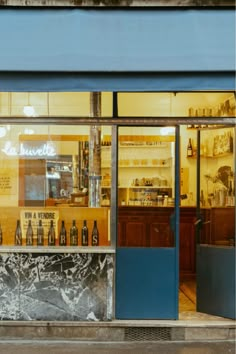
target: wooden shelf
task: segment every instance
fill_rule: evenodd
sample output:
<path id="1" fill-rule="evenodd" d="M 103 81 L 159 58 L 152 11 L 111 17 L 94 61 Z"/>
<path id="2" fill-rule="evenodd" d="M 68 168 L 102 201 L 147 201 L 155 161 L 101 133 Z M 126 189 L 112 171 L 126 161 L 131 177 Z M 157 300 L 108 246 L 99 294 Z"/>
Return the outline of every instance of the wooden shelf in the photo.
<path id="1" fill-rule="evenodd" d="M 231 156 L 234 154 L 231 152 L 227 153 L 225 153 L 217 155 L 210 156 L 206 155 L 200 155 L 201 158 L 207 158 L 211 159 L 224 157 Z M 196 156 L 188 157 L 187 155 L 188 160 L 189 159 L 195 159 L 198 157 Z"/>

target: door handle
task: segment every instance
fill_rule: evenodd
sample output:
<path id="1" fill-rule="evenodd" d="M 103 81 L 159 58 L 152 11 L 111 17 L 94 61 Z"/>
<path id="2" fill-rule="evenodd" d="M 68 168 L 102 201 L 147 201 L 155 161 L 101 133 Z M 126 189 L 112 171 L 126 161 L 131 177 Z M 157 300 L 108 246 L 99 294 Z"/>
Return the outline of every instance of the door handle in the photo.
<path id="1" fill-rule="evenodd" d="M 200 218 L 198 219 L 194 222 L 195 227 L 196 226 L 197 226 L 200 225 L 198 226 L 202 225 L 202 219 Z"/>
<path id="2" fill-rule="evenodd" d="M 201 217 L 197 219 L 194 223 L 195 226 L 199 226 L 198 225 L 201 227 L 203 225 L 211 223 L 211 221 L 210 220 L 206 221 L 203 221 L 203 219 Z"/>

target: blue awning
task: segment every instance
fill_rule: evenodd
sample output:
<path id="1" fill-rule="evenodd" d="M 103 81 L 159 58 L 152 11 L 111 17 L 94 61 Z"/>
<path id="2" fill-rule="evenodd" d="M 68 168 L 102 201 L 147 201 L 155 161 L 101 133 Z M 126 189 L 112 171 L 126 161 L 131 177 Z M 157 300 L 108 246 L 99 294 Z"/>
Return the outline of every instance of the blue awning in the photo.
<path id="1" fill-rule="evenodd" d="M 165 80 L 164 90 L 168 90 L 167 81 L 175 87 L 177 73 L 179 79 L 184 80 L 185 73 L 189 73 L 186 79 L 186 83 L 182 83 L 183 89 L 194 89 L 194 82 L 203 89 L 234 89 L 235 53 L 235 11 L 231 9 L 139 9 L 66 9 L 35 9 L 29 8 L 19 9 L 2 8 L 0 12 L 1 49 L 0 56 L 0 91 L 17 88 L 22 91 L 26 86 L 32 90 L 43 90 L 39 85 L 48 86 L 48 90 L 63 90 L 63 85 L 68 90 L 88 91 L 97 90 L 99 85 L 100 90 L 132 90 L 136 88 L 135 80 L 140 90 L 158 90 Z M 217 77 L 218 73 L 228 73 L 223 81 Z M 205 82 L 209 73 L 216 73 L 215 77 L 211 76 L 208 83 Z M 50 83 L 46 73 L 55 73 Z M 13 73 L 18 73 L 22 82 L 17 83 L 17 76 Z M 92 81 L 97 78 L 97 85 Z M 42 72 L 45 76 L 39 77 Z M 128 77 L 133 83 L 127 81 Z M 196 74 L 191 77 L 190 73 Z"/>

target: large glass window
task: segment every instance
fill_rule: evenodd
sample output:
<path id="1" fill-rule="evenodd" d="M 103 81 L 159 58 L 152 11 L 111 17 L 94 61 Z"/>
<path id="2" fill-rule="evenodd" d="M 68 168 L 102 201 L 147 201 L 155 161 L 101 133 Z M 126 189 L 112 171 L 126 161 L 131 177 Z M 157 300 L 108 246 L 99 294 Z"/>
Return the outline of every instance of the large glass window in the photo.
<path id="1" fill-rule="evenodd" d="M 92 229 L 96 219 L 99 231 L 99 246 L 109 246 L 111 242 L 110 208 L 112 207 L 112 144 L 118 143 L 118 163 L 113 172 L 118 169 L 117 194 L 117 207 L 125 209 L 126 217 L 132 208 L 173 208 L 175 175 L 174 168 L 175 149 L 174 128 L 170 121 L 167 126 L 158 127 L 158 117 L 165 117 L 167 123 L 169 117 L 176 117 L 175 125 L 179 123 L 177 117 L 186 118 L 186 124 L 180 126 L 180 165 L 181 169 L 180 182 L 181 207 L 197 207 L 197 150 L 201 151 L 201 172 L 200 189 L 202 206 L 209 208 L 234 206 L 235 200 L 235 129 L 232 125 L 225 129 L 224 119 L 229 118 L 235 122 L 235 97 L 233 92 L 203 92 L 187 93 L 181 92 L 145 93 L 118 93 L 118 117 L 112 117 L 113 111 L 112 92 L 101 92 L 101 104 L 95 126 L 85 122 L 94 116 L 91 110 L 91 92 L 0 92 L 0 217 L 3 245 L 14 245 L 17 220 L 20 220 L 23 236 L 23 244 L 26 244 L 26 234 L 30 219 L 33 229 L 33 246 L 37 245 L 37 229 L 39 222 L 43 223 L 45 239 L 44 245 L 48 245 L 48 233 L 52 219 L 56 234 L 56 245 L 58 245 L 63 220 L 67 231 L 67 245 L 70 246 L 70 231 L 74 219 L 78 230 L 78 245 L 87 244 L 82 242 L 81 232 L 85 219 L 89 232 L 88 246 L 92 245 Z M 120 245 L 139 245 L 160 246 L 155 238 L 147 240 L 149 225 L 143 229 L 142 239 L 129 243 L 123 228 L 119 225 Z M 112 127 L 103 125 L 99 118 L 110 117 L 119 127 L 118 141 L 112 141 Z M 223 168 L 230 169 L 227 185 L 222 186 L 223 192 L 219 192 L 217 177 Z M 142 126 L 136 124 L 135 117 L 144 117 Z M 219 117 L 222 123 L 210 124 L 215 117 Z M 160 244 L 168 247 L 173 245 L 173 240 Z M 155 123 L 150 126 L 149 117 L 156 117 Z M 199 130 L 201 130 L 201 141 L 199 147 L 197 140 Z M 224 194 L 224 206 L 219 204 Z M 197 122 L 197 118 L 205 118 L 205 121 Z M 153 226 L 153 235 L 159 229 Z M 40 116 L 40 124 L 36 121 Z M 17 124 L 18 117 L 21 124 Z"/>
<path id="2" fill-rule="evenodd" d="M 92 126 L 46 125 L 25 125 L 7 124 L 0 127 L 1 138 L 0 143 L 0 220 L 3 245 L 13 245 L 46 246 L 50 245 L 48 233 L 52 222 L 54 227 L 55 239 L 51 245 L 57 246 L 61 244 L 60 239 L 62 227 L 66 227 L 67 240 L 63 242 L 65 246 L 110 246 L 110 200 L 111 160 L 110 151 L 105 148 L 111 144 L 111 127 Z M 16 241 L 16 230 L 17 220 L 19 220 L 22 234 L 22 241 Z M 78 235 L 74 242 L 71 238 L 71 230 L 74 221 Z M 38 240 L 39 226 L 42 222 L 44 237 L 43 242 Z M 96 219 L 99 236 L 95 240 L 92 233 Z M 30 225 L 33 229 L 32 241 L 27 241 L 27 233 Z M 88 234 L 84 240 L 82 231 L 86 221 Z"/>

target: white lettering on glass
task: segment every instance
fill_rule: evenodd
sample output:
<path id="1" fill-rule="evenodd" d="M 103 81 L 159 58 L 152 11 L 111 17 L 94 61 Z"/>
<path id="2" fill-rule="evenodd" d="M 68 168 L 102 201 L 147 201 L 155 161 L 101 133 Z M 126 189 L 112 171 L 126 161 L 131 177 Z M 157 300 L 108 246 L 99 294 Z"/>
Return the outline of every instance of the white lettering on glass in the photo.
<path id="1" fill-rule="evenodd" d="M 17 152 L 17 148 L 13 146 L 11 142 L 7 141 L 9 142 L 6 142 L 4 147 L 2 150 L 2 152 L 9 156 L 14 156 L 35 157 L 43 157 L 54 156 L 57 154 L 53 145 L 49 143 L 45 143 L 37 147 L 32 147 L 26 146 L 22 143 L 20 143 L 19 149 Z"/>

